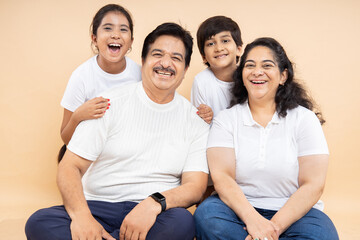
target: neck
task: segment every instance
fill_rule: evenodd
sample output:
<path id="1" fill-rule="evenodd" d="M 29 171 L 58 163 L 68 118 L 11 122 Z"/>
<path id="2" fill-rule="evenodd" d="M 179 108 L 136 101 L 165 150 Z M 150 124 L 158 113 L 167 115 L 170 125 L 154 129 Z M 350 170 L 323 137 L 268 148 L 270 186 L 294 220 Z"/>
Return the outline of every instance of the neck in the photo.
<path id="1" fill-rule="evenodd" d="M 146 85 L 143 80 L 143 87 L 145 92 L 150 99 L 154 102 L 158 104 L 165 104 L 170 102 L 174 99 L 175 93 L 176 92 L 170 92 L 166 90 L 156 89 L 151 88 Z"/>
<path id="2" fill-rule="evenodd" d="M 126 67 L 126 62 L 125 57 L 119 62 L 110 62 L 98 55 L 97 58 L 97 62 L 101 69 L 110 74 L 118 74 L 124 71 Z"/>
<path id="3" fill-rule="evenodd" d="M 267 125 L 271 120 L 276 110 L 276 105 L 275 101 L 267 101 L 255 100 L 249 99 L 249 106 L 253 119 L 259 124 L 264 127 L 268 126 Z"/>
<path id="4" fill-rule="evenodd" d="M 218 79 L 225 82 L 233 82 L 233 74 L 235 71 L 237 67 L 236 64 L 234 64 L 225 68 L 215 69 L 217 68 L 210 68 L 216 77 Z"/>

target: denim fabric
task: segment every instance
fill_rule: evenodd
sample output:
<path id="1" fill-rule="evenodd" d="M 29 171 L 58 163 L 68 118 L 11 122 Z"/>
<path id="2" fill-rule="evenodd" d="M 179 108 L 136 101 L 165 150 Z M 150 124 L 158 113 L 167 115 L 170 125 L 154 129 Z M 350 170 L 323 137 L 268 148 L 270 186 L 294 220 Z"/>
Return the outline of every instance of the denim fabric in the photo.
<path id="1" fill-rule="evenodd" d="M 248 234 L 246 230 L 244 230 L 245 224 L 226 204 L 221 201 L 217 194 L 206 199 L 196 210 L 194 216 L 195 217 L 196 233 L 197 240 L 213 240 L 217 239 L 222 240 L 244 240 Z M 335 227 L 329 217 L 321 211 L 316 209 L 312 208 L 308 213 L 289 227 L 284 233 L 280 235 L 279 240 L 338 240 L 339 238 Z M 275 215 L 277 211 L 255 208 L 262 216 L 270 220 Z"/>
<path id="2" fill-rule="evenodd" d="M 63 205 L 39 210 L 32 215 L 28 220 L 25 227 L 25 232 L 28 240 L 71 240 L 70 224 L 71 220 Z M 155 223 L 149 231 L 146 240 L 164 239 L 185 240 L 193 240 L 195 233 L 195 227 L 194 220 L 190 212 L 183 208 L 172 208 L 161 213 L 158 216 Z M 133 202 L 127 202 L 113 203 L 98 201 L 88 201 L 88 205 L 94 218 L 102 225 L 107 232 L 115 238 L 119 240 L 119 230 L 124 217 L 138 204 Z"/>

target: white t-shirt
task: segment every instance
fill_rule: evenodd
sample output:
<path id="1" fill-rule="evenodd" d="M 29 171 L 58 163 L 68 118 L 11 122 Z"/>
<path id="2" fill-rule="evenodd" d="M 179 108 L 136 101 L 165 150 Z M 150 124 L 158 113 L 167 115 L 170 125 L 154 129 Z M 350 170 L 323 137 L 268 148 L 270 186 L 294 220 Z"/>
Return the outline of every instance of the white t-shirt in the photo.
<path id="1" fill-rule="evenodd" d="M 214 120 L 210 131 L 208 143 L 208 148 L 215 147 L 223 147 L 234 148 L 236 157 L 236 181 L 248 200 L 254 207 L 273 210 L 279 210 L 294 192 L 299 188 L 298 179 L 299 166 L 298 161 L 298 157 L 318 154 L 329 154 L 327 144 L 319 120 L 313 112 L 305 108 L 300 106 L 287 112 L 287 116 L 281 119 L 276 112 L 272 119 L 265 128 L 264 128 L 253 120 L 248 104 L 238 104 L 229 109 L 222 111 Z M 320 210 L 323 210 L 323 204 L 320 200 L 314 207 Z"/>
<path id="2" fill-rule="evenodd" d="M 208 172 L 206 156 L 206 147 L 209 127 L 196 113 L 196 109 L 183 97 L 176 93 L 174 99 L 166 104 L 158 104 L 152 101 L 145 92 L 141 82 L 130 84 L 113 89 L 104 93 L 104 97 L 110 98 L 111 106 L 102 118 L 84 121 L 79 124 L 68 146 L 69 150 L 78 155 L 93 162 L 83 180 L 85 196 L 87 200 L 98 200 L 112 202 L 132 201 L 139 202 L 155 192 L 162 192 L 179 186 L 181 182 L 181 176 L 183 172 L 194 171 Z"/>
<path id="3" fill-rule="evenodd" d="M 129 58 L 125 56 L 126 63 L 126 67 L 124 71 L 118 74 L 110 74 L 101 69 L 97 62 L 97 55 L 88 60 L 82 64 L 72 73 L 61 102 L 61 106 L 70 111 L 73 112 L 80 106 L 87 101 L 97 96 L 104 91 L 113 87 L 119 86 L 123 84 L 141 81 L 141 69 L 139 65 Z"/>
<path id="4" fill-rule="evenodd" d="M 201 104 L 205 104 L 211 107 L 215 117 L 220 111 L 229 107 L 231 99 L 232 99 L 232 95 L 231 91 L 234 85 L 234 82 L 225 82 L 218 79 L 216 77 L 209 67 L 195 76 L 191 91 L 191 102 L 196 108 Z"/>

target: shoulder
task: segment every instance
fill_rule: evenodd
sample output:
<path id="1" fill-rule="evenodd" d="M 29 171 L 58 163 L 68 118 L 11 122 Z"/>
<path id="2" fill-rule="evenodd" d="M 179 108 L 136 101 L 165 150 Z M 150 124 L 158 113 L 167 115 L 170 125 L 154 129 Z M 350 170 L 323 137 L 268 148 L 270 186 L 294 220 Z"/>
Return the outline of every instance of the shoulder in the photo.
<path id="1" fill-rule="evenodd" d="M 130 58 L 126 56 L 125 57 L 127 66 L 126 64 L 127 69 L 128 68 L 135 71 L 141 72 L 141 68 L 139 64 L 138 64 Z"/>
<path id="2" fill-rule="evenodd" d="M 98 95 L 109 99 L 110 99 L 111 102 L 121 102 L 126 99 L 129 99 L 130 96 L 134 95 L 134 93 L 139 84 L 142 84 L 139 82 L 135 83 L 132 83 L 126 84 L 116 87 L 109 89 Z"/>
<path id="3" fill-rule="evenodd" d="M 203 81 L 201 82 L 208 80 L 210 78 L 215 78 L 215 76 L 211 70 L 210 68 L 206 68 L 195 76 L 195 80 L 199 81 Z"/>
<path id="4" fill-rule="evenodd" d="M 186 121 L 190 124 L 190 125 L 204 130 L 208 130 L 209 129 L 209 125 L 201 118 L 195 113 L 198 111 L 185 97 L 184 97 L 177 93 L 176 92 L 177 97 L 182 109 L 183 113 L 181 113 L 186 119 L 183 120 Z"/>
<path id="5" fill-rule="evenodd" d="M 302 106 L 299 106 L 295 108 L 287 111 L 287 116 L 285 117 L 289 120 L 298 122 L 305 121 L 313 121 L 314 119 L 318 121 L 319 121 L 315 113 L 312 111 Z"/>

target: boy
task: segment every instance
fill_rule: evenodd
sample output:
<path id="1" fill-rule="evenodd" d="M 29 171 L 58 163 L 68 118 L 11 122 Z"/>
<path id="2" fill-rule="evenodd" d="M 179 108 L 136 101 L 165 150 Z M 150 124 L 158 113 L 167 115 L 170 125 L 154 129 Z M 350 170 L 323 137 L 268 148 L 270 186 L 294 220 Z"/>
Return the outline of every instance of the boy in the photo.
<path id="1" fill-rule="evenodd" d="M 200 26 L 197 32 L 197 42 L 199 50 L 204 62 L 209 67 L 196 75 L 193 84 L 191 92 L 191 101 L 194 106 L 198 108 L 198 115 L 205 121 L 210 124 L 212 120 L 220 111 L 229 107 L 232 96 L 231 90 L 233 86 L 233 80 L 232 76 L 237 67 L 237 64 L 240 57 L 242 44 L 241 33 L 238 25 L 230 18 L 223 16 L 214 16 L 204 21 Z"/>

